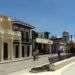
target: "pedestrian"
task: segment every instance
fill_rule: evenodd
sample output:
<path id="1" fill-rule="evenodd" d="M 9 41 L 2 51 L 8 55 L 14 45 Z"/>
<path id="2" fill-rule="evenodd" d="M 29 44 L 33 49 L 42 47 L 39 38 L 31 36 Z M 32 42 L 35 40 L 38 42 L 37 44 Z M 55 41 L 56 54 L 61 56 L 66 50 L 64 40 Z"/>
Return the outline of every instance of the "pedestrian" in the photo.
<path id="1" fill-rule="evenodd" d="M 36 54 L 38 60 L 38 58 L 39 50 L 37 49 L 36 48 Z"/>
<path id="2" fill-rule="evenodd" d="M 38 49 L 34 49 L 33 52 L 33 60 L 36 61 L 34 60 L 38 59 L 39 50 Z"/>
<path id="3" fill-rule="evenodd" d="M 58 58 L 60 58 L 60 54 L 61 52 L 59 48 L 57 50 Z"/>
<path id="4" fill-rule="evenodd" d="M 34 48 L 33 53 L 33 59 L 35 62 L 36 58 L 36 50 Z"/>

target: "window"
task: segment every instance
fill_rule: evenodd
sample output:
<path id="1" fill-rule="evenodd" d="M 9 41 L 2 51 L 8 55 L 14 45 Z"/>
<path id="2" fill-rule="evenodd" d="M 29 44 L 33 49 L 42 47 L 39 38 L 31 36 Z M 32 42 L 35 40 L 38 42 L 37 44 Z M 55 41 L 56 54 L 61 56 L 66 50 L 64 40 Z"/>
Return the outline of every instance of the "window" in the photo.
<path id="1" fill-rule="evenodd" d="M 30 46 L 27 46 L 27 57 L 29 57 L 30 50 Z"/>
<path id="2" fill-rule="evenodd" d="M 25 41 L 25 38 L 24 31 L 21 31 L 22 37 L 22 41 Z"/>
<path id="3" fill-rule="evenodd" d="M 26 38 L 26 42 L 29 42 L 29 32 L 25 32 Z"/>

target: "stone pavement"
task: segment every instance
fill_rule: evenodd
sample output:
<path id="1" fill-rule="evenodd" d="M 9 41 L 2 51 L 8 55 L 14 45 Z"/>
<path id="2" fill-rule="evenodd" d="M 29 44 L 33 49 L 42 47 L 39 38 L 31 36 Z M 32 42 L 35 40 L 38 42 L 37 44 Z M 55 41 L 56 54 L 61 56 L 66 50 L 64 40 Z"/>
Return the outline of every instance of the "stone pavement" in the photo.
<path id="1" fill-rule="evenodd" d="M 38 67 L 44 65 L 49 64 L 48 57 L 54 57 L 58 55 L 54 54 L 51 54 L 53 55 L 49 54 L 49 55 L 43 55 L 39 56 L 39 59 L 35 61 L 34 62 L 32 58 L 26 59 L 19 61 L 17 61 L 9 63 L 10 62 L 6 63 L 0 63 L 0 75 L 5 75 L 9 74 L 9 75 L 13 73 L 11 72 L 14 72 L 24 70 L 24 72 L 27 72 L 31 70 L 31 68 L 36 67 Z M 62 55 L 64 55 L 63 53 Z"/>
<path id="2" fill-rule="evenodd" d="M 61 75 L 75 75 L 75 62 L 72 63 L 65 69 L 61 72 Z"/>
<path id="3" fill-rule="evenodd" d="M 7 75 L 36 75 L 34 74 L 39 75 L 75 75 L 75 62 L 71 62 L 73 63 L 67 65 L 62 68 L 52 72 L 47 72 L 35 73 L 29 73 L 27 70 L 27 72 L 24 70 L 14 72 L 10 74 Z"/>
<path id="4" fill-rule="evenodd" d="M 18 71 L 7 75 L 36 75 L 34 74 L 39 75 L 75 75 L 75 62 L 71 62 L 73 63 L 67 65 L 62 68 L 52 72 L 47 72 L 35 73 L 31 73 L 27 72 L 24 70 Z"/>
<path id="5" fill-rule="evenodd" d="M 56 75 L 52 72 L 45 72 L 37 73 L 33 73 L 25 72 L 23 69 L 22 71 L 13 73 L 11 74 L 7 74 L 10 75 Z"/>
<path id="6" fill-rule="evenodd" d="M 0 75 L 3 75 L 10 74 L 10 73 L 22 70 L 25 70 L 25 72 L 28 72 L 31 68 L 44 65 L 50 63 L 48 61 L 48 57 L 51 55 L 44 55 L 40 56 L 41 57 L 37 60 L 35 61 L 34 62 L 32 58 L 28 58 L 20 61 L 17 61 L 9 63 L 10 62 L 6 63 L 0 63 Z"/>

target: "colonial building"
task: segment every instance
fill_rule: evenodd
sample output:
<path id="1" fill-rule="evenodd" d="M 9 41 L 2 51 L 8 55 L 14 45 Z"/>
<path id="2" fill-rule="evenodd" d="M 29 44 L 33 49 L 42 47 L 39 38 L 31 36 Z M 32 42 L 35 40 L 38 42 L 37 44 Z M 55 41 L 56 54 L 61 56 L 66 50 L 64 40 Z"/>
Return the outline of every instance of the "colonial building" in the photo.
<path id="1" fill-rule="evenodd" d="M 53 41 L 52 49 L 52 53 L 57 53 L 57 50 L 61 50 L 61 52 L 65 52 L 64 49 L 65 51 L 64 44 L 64 39 L 62 38 L 54 38 L 50 39 Z"/>
<path id="2" fill-rule="evenodd" d="M 59 48 L 61 51 L 61 48 L 63 52 L 68 53 L 70 48 L 69 47 L 70 41 L 70 37 L 68 32 L 66 31 L 65 30 L 62 34 L 62 37 L 58 38 L 57 37 L 53 37 L 51 38 L 53 41 L 52 49 L 52 53 L 56 53 Z"/>
<path id="3" fill-rule="evenodd" d="M 21 37 L 22 51 L 22 57 L 27 57 L 32 56 L 32 28 L 34 28 L 30 25 L 26 23 L 19 21 L 12 21 L 13 23 L 12 27 L 13 31 L 20 31 L 21 33 Z"/>
<path id="4" fill-rule="evenodd" d="M 54 42 L 49 39 L 49 32 L 37 32 L 33 31 L 33 50 L 36 49 L 40 50 L 39 51 L 39 54 L 46 54 L 51 53 L 51 46 L 53 43 Z"/>
<path id="5" fill-rule="evenodd" d="M 32 55 L 32 29 L 33 27 L 29 24 L 25 23 L 21 21 L 16 20 L 12 20 L 10 17 L 1 15 L 0 18 L 0 61 L 11 60 L 21 59 L 25 57 L 31 57 Z"/>

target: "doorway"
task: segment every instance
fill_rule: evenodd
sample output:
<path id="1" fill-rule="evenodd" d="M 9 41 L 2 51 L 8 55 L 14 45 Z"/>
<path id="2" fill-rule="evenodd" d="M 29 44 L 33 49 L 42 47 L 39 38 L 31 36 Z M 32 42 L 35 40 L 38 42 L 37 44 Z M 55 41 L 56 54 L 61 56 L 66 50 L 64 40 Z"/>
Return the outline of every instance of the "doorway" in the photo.
<path id="1" fill-rule="evenodd" d="M 30 50 L 30 46 L 27 46 L 27 57 L 29 57 Z"/>
<path id="2" fill-rule="evenodd" d="M 22 46 L 22 57 L 26 56 L 25 55 L 24 46 Z"/>
<path id="3" fill-rule="evenodd" d="M 18 58 L 19 58 L 19 45 L 15 45 L 15 57 Z"/>
<path id="4" fill-rule="evenodd" d="M 8 43 L 4 43 L 4 47 L 3 56 L 4 60 L 7 60 L 8 58 Z"/>

